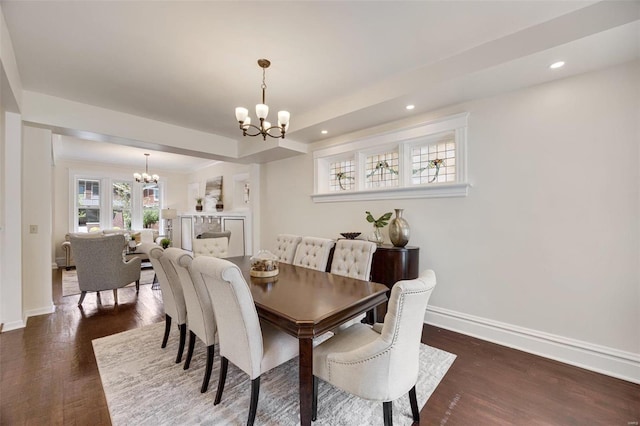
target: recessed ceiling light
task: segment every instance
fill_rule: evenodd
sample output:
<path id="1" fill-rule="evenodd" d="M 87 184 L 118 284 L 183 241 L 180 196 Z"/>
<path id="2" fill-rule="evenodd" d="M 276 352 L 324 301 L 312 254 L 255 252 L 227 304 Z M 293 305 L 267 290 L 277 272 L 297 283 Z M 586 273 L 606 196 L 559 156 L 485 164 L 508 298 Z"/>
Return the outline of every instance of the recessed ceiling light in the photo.
<path id="1" fill-rule="evenodd" d="M 321 133 L 324 134 L 328 134 L 328 131 L 326 130 L 322 130 Z"/>
<path id="2" fill-rule="evenodd" d="M 550 69 L 557 69 L 562 67 L 566 64 L 565 63 L 564 61 L 559 61 L 554 63 L 549 66 Z"/>
<path id="3" fill-rule="evenodd" d="M 411 105 L 407 105 L 405 108 L 408 110 L 413 110 L 415 107 L 415 105 L 409 104 Z"/>

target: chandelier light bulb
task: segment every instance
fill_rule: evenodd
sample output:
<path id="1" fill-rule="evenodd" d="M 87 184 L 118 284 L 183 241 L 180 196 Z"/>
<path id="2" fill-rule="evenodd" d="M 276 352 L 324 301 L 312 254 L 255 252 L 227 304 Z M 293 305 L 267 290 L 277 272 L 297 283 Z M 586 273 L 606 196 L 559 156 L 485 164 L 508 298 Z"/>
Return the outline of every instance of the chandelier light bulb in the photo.
<path id="1" fill-rule="evenodd" d="M 278 118 L 279 126 L 285 125 L 286 126 L 288 125 L 290 117 L 290 113 L 287 111 L 282 110 L 284 111 L 278 111 Z"/>
<path id="2" fill-rule="evenodd" d="M 248 111 L 246 108 L 242 107 L 237 107 L 235 110 L 237 120 L 242 123 L 243 121 L 244 123 L 248 116 Z"/>
<path id="3" fill-rule="evenodd" d="M 141 174 L 139 173 L 134 173 L 133 176 L 136 182 L 153 183 L 158 183 L 159 179 L 159 177 L 157 174 L 151 175 L 148 174 L 148 158 L 150 154 L 146 153 L 145 154 L 145 172 Z"/>
<path id="4" fill-rule="evenodd" d="M 266 119 L 269 109 L 268 105 L 264 104 L 257 104 L 256 107 L 256 114 L 258 118 Z"/>

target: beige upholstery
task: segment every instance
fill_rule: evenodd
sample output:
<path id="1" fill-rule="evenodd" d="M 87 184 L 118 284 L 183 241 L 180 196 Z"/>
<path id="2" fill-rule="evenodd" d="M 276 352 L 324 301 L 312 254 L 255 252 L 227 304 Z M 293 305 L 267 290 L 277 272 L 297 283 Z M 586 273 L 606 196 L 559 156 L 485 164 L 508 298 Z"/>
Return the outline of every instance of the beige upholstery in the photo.
<path id="1" fill-rule="evenodd" d="M 291 264 L 293 263 L 297 247 L 302 239 L 302 237 L 300 236 L 289 234 L 279 234 L 276 238 L 276 244 L 275 249 L 273 253 L 277 256 L 280 262 Z"/>
<path id="2" fill-rule="evenodd" d="M 217 238 L 211 238 L 193 239 L 192 242 L 193 253 L 194 257 L 205 256 L 223 258 L 228 257 L 228 239 L 225 237 L 219 237 Z"/>
<path id="3" fill-rule="evenodd" d="M 208 292 L 200 276 L 194 275 L 197 281 L 193 281 L 189 271 L 193 258 L 190 252 L 176 248 L 167 248 L 162 259 L 166 258 L 177 273 L 178 279 L 181 284 L 188 314 L 186 323 L 190 333 L 189 345 L 184 370 L 189 368 L 194 349 L 196 335 L 207 345 L 207 365 L 205 371 L 205 377 L 201 389 L 201 393 L 207 390 L 213 364 L 214 346 L 216 339 L 216 325 L 213 308 Z"/>
<path id="4" fill-rule="evenodd" d="M 362 280 L 369 281 L 373 255 L 377 247 L 376 243 L 362 240 L 356 240 L 342 239 L 337 241 L 332 261 L 330 273 L 345 276 Z"/>
<path id="5" fill-rule="evenodd" d="M 314 237 L 303 237 L 296 250 L 294 258 L 293 265 L 300 266 L 325 272 L 331 250 L 335 244 L 334 240 Z"/>
<path id="6" fill-rule="evenodd" d="M 350 277 L 366 281 L 370 281 L 370 275 L 373 255 L 377 248 L 376 244 L 372 242 L 361 240 L 356 240 L 342 239 L 337 241 L 332 261 L 330 273 Z M 358 322 L 365 318 L 364 314 L 355 318 L 333 330 L 335 334 Z"/>
<path id="7" fill-rule="evenodd" d="M 81 294 L 78 305 L 82 304 L 88 290 L 93 291 L 113 290 L 115 303 L 117 304 L 117 289 L 136 281 L 136 289 L 139 290 L 139 286 L 141 261 L 137 257 L 127 262 L 123 261 L 123 252 L 126 243 L 124 235 L 115 235 L 86 238 L 71 235 L 70 240 L 70 246 L 75 254 L 78 283 Z"/>
<path id="8" fill-rule="evenodd" d="M 408 392 L 413 392 L 412 409 L 415 398 L 415 388 L 419 367 L 419 351 L 426 307 L 432 291 L 436 284 L 435 273 L 431 270 L 425 270 L 418 279 L 400 281 L 393 286 L 383 326 L 374 328 L 363 324 L 356 324 L 316 347 L 313 354 L 314 358 L 313 362 L 314 376 L 326 381 L 339 388 L 365 399 L 387 403 L 396 399 Z M 390 416 L 391 404 L 385 406 L 385 424 L 388 410 Z M 417 408 L 414 412 L 414 421 L 417 414 Z"/>
<path id="9" fill-rule="evenodd" d="M 218 330 L 220 355 L 222 359 L 218 389 L 214 404 L 218 404 L 221 400 L 227 368 L 229 361 L 249 375 L 252 382 L 252 393 L 248 424 L 253 424 L 258 399 L 261 374 L 297 356 L 298 352 L 298 340 L 265 322 L 260 322 L 249 287 L 237 266 L 223 259 L 201 256 L 193 260 L 191 270 L 194 282 L 201 280 L 205 283 L 214 309 Z"/>
<path id="10" fill-rule="evenodd" d="M 172 320 L 175 320 L 180 329 L 180 340 L 176 362 L 177 363 L 181 362 L 186 336 L 187 308 L 182 287 L 178 281 L 177 274 L 174 268 L 167 261 L 163 262 L 164 254 L 164 249 L 158 245 L 154 245 L 149 249 L 150 243 L 146 243 L 147 245 L 141 249 L 149 253 L 149 259 L 159 282 L 162 296 L 165 313 L 165 332 L 161 348 L 166 347 L 169 334 L 171 328 Z M 168 266 L 169 270 L 165 267 Z"/>
<path id="11" fill-rule="evenodd" d="M 199 239 L 214 238 L 225 237 L 229 242 L 231 234 L 231 231 L 207 231 L 209 232 L 204 232 L 198 237 Z"/>

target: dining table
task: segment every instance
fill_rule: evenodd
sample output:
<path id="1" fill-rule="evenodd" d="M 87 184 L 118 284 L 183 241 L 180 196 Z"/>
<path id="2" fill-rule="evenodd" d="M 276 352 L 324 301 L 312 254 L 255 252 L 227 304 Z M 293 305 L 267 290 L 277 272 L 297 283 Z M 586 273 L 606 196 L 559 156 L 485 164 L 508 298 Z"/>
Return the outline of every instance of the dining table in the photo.
<path id="1" fill-rule="evenodd" d="M 313 377 L 313 353 L 314 339 L 334 329 L 340 325 L 366 312 L 387 301 L 388 287 L 382 284 L 292 265 L 280 262 L 278 275 L 270 278 L 254 277 L 250 275 L 251 263 L 251 256 L 238 256 L 225 259 L 238 266 L 250 288 L 259 318 L 275 326 L 299 340 L 299 378 L 300 424 L 306 426 L 312 425 Z"/>

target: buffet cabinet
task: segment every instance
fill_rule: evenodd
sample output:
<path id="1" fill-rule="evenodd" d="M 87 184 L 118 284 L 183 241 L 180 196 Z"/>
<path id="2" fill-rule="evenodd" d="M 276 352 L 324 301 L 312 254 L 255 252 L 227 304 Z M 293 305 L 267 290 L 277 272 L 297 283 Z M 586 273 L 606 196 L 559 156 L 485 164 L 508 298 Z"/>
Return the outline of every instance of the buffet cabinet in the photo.
<path id="1" fill-rule="evenodd" d="M 174 233 L 174 241 L 179 242 L 182 249 L 192 251 L 192 241 L 204 232 L 208 232 L 231 231 L 229 243 L 228 254 L 229 257 L 251 254 L 251 236 L 249 228 L 250 222 L 249 218 L 247 214 L 225 214 L 200 213 L 196 214 L 186 214 L 178 217 L 179 225 Z"/>
<path id="2" fill-rule="evenodd" d="M 391 289 L 397 281 L 418 278 L 419 274 L 419 247 L 408 246 L 404 247 L 396 247 L 389 245 L 383 245 L 377 247 L 372 260 L 371 277 L 371 281 L 384 284 L 389 288 L 387 295 L 389 298 Z M 383 322 L 387 310 L 387 303 L 377 306 L 376 321 Z"/>

